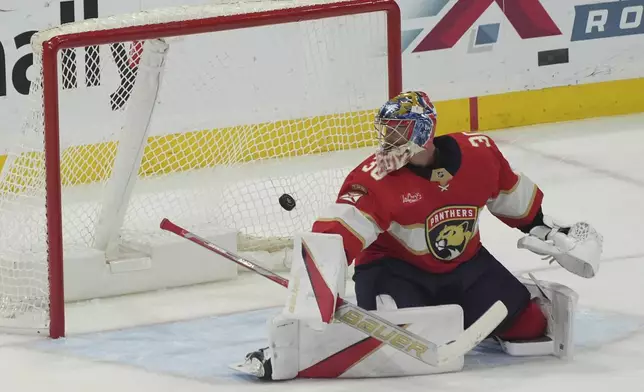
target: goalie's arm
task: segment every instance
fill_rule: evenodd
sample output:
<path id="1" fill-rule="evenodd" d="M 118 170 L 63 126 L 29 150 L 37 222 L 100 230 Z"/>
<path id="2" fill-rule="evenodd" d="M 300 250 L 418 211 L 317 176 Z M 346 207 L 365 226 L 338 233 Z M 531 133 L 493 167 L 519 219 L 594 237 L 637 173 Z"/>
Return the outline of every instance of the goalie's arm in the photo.
<path id="1" fill-rule="evenodd" d="M 543 217 L 541 209 L 543 197 L 543 193 L 539 187 L 529 178 L 524 174 L 513 170 L 509 163 L 492 140 L 490 140 L 490 151 L 494 165 L 499 170 L 496 172 L 497 184 L 496 191 L 492 198 L 488 200 L 487 207 L 490 212 L 510 227 L 517 228 L 527 233 L 533 227 L 541 224 Z"/>
<path id="2" fill-rule="evenodd" d="M 599 267 L 599 261 L 602 250 L 603 238 L 592 226 L 585 222 L 579 222 L 572 225 L 565 225 L 558 222 L 550 216 L 542 214 L 542 204 L 543 194 L 539 187 L 523 174 L 515 172 L 492 141 L 490 150 L 494 157 L 499 169 L 498 174 L 498 193 L 488 201 L 487 206 L 491 213 L 508 225 L 529 234 L 519 240 L 518 247 L 528 249 L 540 255 L 544 255 L 556 261 L 567 270 L 577 275 L 588 278 L 595 276 Z"/>
<path id="3" fill-rule="evenodd" d="M 341 190 L 336 202 L 325 209 L 313 224 L 312 231 L 318 233 L 337 234 L 342 237 L 348 264 L 350 265 L 360 252 L 374 242 L 383 231 L 382 227 L 388 227 L 390 223 L 388 215 L 379 205 L 375 196 L 372 192 L 368 192 L 364 186 L 347 181 Z"/>

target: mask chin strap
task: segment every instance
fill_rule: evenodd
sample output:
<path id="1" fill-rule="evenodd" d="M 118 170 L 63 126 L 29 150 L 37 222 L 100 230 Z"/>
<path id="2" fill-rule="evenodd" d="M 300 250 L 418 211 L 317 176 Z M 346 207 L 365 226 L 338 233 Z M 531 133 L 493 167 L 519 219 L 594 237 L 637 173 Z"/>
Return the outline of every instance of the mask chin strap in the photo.
<path id="1" fill-rule="evenodd" d="M 411 141 L 405 144 L 387 149 L 380 146 L 376 152 L 376 163 L 380 173 L 385 174 L 395 171 L 405 166 L 410 160 L 410 158 L 424 149 Z"/>

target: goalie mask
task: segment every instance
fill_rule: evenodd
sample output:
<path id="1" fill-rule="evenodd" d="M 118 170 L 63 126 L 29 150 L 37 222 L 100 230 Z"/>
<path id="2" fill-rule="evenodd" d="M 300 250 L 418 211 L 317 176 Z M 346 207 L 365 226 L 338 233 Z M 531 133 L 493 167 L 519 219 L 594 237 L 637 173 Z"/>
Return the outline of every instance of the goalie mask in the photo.
<path id="1" fill-rule="evenodd" d="M 379 146 L 376 152 L 376 159 L 379 171 L 384 174 L 397 170 L 406 165 L 412 156 L 424 150 L 433 140 L 437 118 L 437 114 L 433 104 L 424 92 L 417 91 L 403 93 L 391 99 L 383 105 L 376 116 L 374 125 L 378 136 Z"/>

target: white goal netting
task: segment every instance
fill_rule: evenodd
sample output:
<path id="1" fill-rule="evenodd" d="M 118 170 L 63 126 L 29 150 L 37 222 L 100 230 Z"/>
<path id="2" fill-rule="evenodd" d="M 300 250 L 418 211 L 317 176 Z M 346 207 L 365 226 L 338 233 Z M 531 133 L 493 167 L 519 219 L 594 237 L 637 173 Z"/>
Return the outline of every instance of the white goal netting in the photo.
<path id="1" fill-rule="evenodd" d="M 389 82 L 386 12 L 375 12 L 139 41 L 123 40 L 115 33 L 113 42 L 93 44 L 90 32 L 147 25 L 163 38 L 165 24 L 180 21 L 197 21 L 212 17 L 282 9 L 304 5 L 335 3 L 331 1 L 293 1 L 233 2 L 217 5 L 156 10 L 65 25 L 36 35 L 33 42 L 34 62 L 31 94 L 35 106 L 18 146 L 12 148 L 3 166 L 0 185 L 0 326 L 44 328 L 49 321 L 48 240 L 46 202 L 46 173 L 53 169 L 45 166 L 45 128 L 53 130 L 51 117 L 45 122 L 44 105 L 54 92 L 43 91 L 42 42 L 68 34 L 87 34 L 87 45 L 60 50 L 57 55 L 58 127 L 60 144 L 60 179 L 62 198 L 62 233 L 64 256 L 103 251 L 107 263 L 126 251 L 147 252 L 169 234 L 160 231 L 159 223 L 164 216 L 200 233 L 236 231 L 240 251 L 273 250 L 286 246 L 293 233 L 309 229 L 318 211 L 333 201 L 346 173 L 366 156 L 367 152 L 355 154 L 357 148 L 374 146 L 373 113 L 389 95 Z M 294 196 L 298 206 L 290 212 L 281 208 L 277 200 L 284 192 Z"/>

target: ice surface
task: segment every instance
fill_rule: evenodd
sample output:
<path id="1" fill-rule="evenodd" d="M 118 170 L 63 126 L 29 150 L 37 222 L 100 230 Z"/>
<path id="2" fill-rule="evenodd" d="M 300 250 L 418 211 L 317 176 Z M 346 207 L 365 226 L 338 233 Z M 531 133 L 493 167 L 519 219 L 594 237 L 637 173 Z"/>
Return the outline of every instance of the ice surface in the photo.
<path id="1" fill-rule="evenodd" d="M 266 320 L 280 313 L 281 307 L 270 308 L 227 315 L 213 316 L 192 320 L 131 328 L 121 330 L 72 336 L 64 340 L 47 340 L 28 345 L 32 349 L 82 357 L 99 361 L 121 363 L 154 372 L 174 375 L 222 385 L 246 382 L 246 377 L 229 368 L 232 363 L 241 361 L 245 354 L 266 346 L 267 339 Z M 644 317 L 581 308 L 576 318 L 575 349 L 582 353 L 600 348 L 629 337 L 644 327 Z M 517 365 L 531 362 L 560 361 L 553 357 L 512 357 L 505 354 L 496 343 L 486 341 L 465 357 L 465 371 Z"/>
<path id="2" fill-rule="evenodd" d="M 641 391 L 644 374 L 644 284 L 644 249 L 641 202 L 644 197 L 644 158 L 640 152 L 644 143 L 644 114 L 526 128 L 522 130 L 500 131 L 492 134 L 511 163 L 539 183 L 545 192 L 544 208 L 547 213 L 566 220 L 585 219 L 595 225 L 606 238 L 603 262 L 597 278 L 587 280 L 572 275 L 554 265 L 550 267 L 536 256 L 514 247 L 520 233 L 505 227 L 487 214 L 482 216 L 481 231 L 485 245 L 514 272 L 520 274 L 533 270 L 539 279 L 558 281 L 575 289 L 580 295 L 579 327 L 576 342 L 581 347 L 573 362 L 564 362 L 551 358 L 527 361 L 507 361 L 506 357 L 491 353 L 485 362 L 477 362 L 478 350 L 468 357 L 466 370 L 459 373 L 420 377 L 377 380 L 304 380 L 266 384 L 221 373 L 223 360 L 235 362 L 262 340 L 265 316 L 284 301 L 284 288 L 255 276 L 245 275 L 235 281 L 67 305 L 69 339 L 53 342 L 45 339 L 0 334 L 0 372 L 3 389 L 14 391 L 46 390 L 51 391 L 241 391 L 254 390 L 307 391 L 352 391 L 358 388 L 377 392 L 397 389 L 437 391 L 606 391 Z"/>

